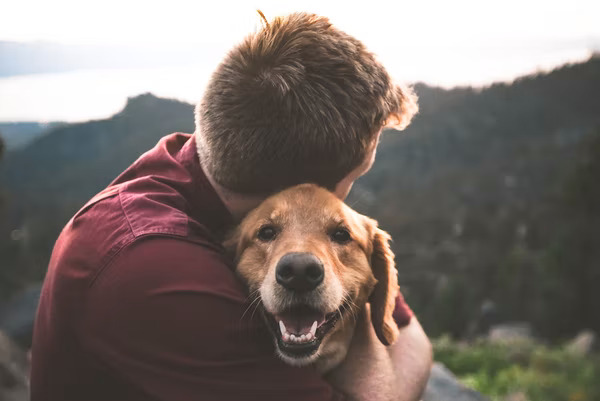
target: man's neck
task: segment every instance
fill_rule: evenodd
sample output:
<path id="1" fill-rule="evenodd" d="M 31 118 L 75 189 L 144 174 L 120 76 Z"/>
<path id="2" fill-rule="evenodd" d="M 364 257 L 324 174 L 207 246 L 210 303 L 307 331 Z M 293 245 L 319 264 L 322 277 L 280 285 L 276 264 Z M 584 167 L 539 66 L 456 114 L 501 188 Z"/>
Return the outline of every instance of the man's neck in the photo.
<path id="1" fill-rule="evenodd" d="M 222 186 L 216 182 L 210 173 L 204 167 L 204 172 L 209 182 L 232 216 L 236 223 L 240 222 L 245 216 L 247 213 L 259 205 L 268 195 L 249 195 L 236 193 Z"/>

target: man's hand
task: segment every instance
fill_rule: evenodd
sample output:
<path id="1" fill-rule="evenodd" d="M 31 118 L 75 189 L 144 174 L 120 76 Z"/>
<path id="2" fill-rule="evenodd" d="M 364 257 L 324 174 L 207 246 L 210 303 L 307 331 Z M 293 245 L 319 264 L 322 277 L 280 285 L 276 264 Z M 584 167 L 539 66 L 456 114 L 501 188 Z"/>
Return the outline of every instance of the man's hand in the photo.
<path id="1" fill-rule="evenodd" d="M 428 379 L 432 362 L 432 346 L 417 319 L 413 316 L 409 325 L 401 329 L 399 337 L 393 345 L 386 347 L 379 341 L 370 322 L 370 311 L 367 304 L 365 311 L 358 317 L 355 333 L 346 358 L 342 364 L 327 375 L 327 380 L 337 388 L 355 400 L 360 401 L 415 401 L 420 399 Z"/>

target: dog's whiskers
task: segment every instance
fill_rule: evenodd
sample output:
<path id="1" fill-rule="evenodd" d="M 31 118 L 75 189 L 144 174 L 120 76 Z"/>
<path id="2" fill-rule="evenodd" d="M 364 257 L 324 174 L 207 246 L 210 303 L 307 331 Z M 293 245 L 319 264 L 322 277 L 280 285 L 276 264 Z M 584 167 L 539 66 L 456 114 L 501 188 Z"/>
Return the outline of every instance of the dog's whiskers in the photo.
<path id="1" fill-rule="evenodd" d="M 342 305 L 344 308 L 350 315 L 354 322 L 355 324 L 357 319 L 358 314 L 360 311 L 360 309 L 351 298 L 348 294 L 344 297 L 344 301 Z"/>
<path id="2" fill-rule="evenodd" d="M 340 305 L 340 308 L 338 308 L 337 312 L 342 325 L 342 329 L 345 330 L 345 323 L 343 318 L 342 320 L 342 313 L 341 309 L 343 308 L 345 313 L 346 310 L 345 303 L 342 303 L 342 305 Z"/>
<path id="3" fill-rule="evenodd" d="M 251 320 L 253 319 L 256 312 L 259 307 L 262 303 L 262 300 L 259 296 L 258 298 L 259 302 L 255 303 L 254 309 L 251 316 Z"/>
<path id="4" fill-rule="evenodd" d="M 246 300 L 249 300 L 256 297 L 260 290 L 261 289 L 257 289 L 255 290 L 250 293 L 249 294 L 246 298 Z"/>
<path id="5" fill-rule="evenodd" d="M 240 319 L 241 320 L 243 319 L 246 314 L 250 309 L 253 305 L 255 305 L 255 309 L 261 302 L 260 303 L 261 300 L 260 295 L 256 294 L 257 292 L 256 290 L 251 296 L 254 296 L 254 299 L 252 301 L 245 310 Z M 251 318 L 253 317 L 254 313 L 253 313 Z M 248 297 L 249 299 L 250 297 L 250 296 Z"/>

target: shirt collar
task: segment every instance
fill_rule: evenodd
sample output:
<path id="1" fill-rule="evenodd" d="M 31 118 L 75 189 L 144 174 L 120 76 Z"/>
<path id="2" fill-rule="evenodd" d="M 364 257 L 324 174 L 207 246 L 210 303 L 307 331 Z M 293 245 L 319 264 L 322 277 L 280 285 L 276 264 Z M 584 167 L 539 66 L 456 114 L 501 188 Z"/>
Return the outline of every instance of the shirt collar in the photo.
<path id="1" fill-rule="evenodd" d="M 234 223 L 233 217 L 210 183 L 203 170 L 198 155 L 195 135 L 192 134 L 178 153 L 177 159 L 186 169 L 189 173 L 191 178 L 192 184 L 186 192 L 186 196 L 190 203 L 190 210 L 193 217 L 200 221 L 210 229 L 216 236 L 220 237 L 232 227 Z"/>

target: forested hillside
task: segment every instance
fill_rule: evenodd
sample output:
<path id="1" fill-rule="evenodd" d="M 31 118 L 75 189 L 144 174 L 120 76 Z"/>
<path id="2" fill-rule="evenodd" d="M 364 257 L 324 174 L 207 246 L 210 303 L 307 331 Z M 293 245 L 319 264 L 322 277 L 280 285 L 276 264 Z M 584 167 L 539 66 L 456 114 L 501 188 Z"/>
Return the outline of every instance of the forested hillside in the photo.
<path id="1" fill-rule="evenodd" d="M 583 209 L 567 202 L 566 198 L 579 197 L 577 202 L 600 202 L 593 181 L 600 185 L 600 170 L 593 176 L 584 169 L 588 160 L 600 160 L 598 146 L 600 131 L 600 58 L 594 58 L 586 63 L 564 67 L 549 74 L 522 78 L 511 84 L 498 84 L 482 90 L 468 89 L 441 90 L 420 85 L 416 88 L 421 100 L 421 113 L 405 132 L 385 134 L 374 169 L 360 181 L 355 207 L 376 217 L 394 237 L 401 278 L 406 293 L 432 333 L 449 332 L 463 336 L 485 299 L 493 300 L 499 308 L 500 318 L 530 321 L 545 335 L 561 336 L 583 327 L 600 328 L 600 317 L 590 303 L 600 306 L 600 299 L 593 287 L 599 285 L 600 261 L 599 254 L 575 257 L 577 241 L 586 241 L 590 247 L 600 248 L 600 236 L 592 237 L 573 233 L 571 212 L 580 211 L 583 220 L 598 218 L 597 211 Z M 585 189 L 579 189 L 577 181 L 588 180 Z"/>
<path id="2" fill-rule="evenodd" d="M 600 285 L 600 221 L 598 184 L 600 175 L 600 57 L 591 58 L 588 62 L 564 67 L 547 74 L 525 77 L 510 84 L 498 84 L 482 89 L 461 88 L 446 90 L 417 84 L 421 112 L 406 131 L 385 133 L 373 170 L 358 182 L 348 203 L 379 220 L 382 227 L 393 235 L 403 291 L 431 335 L 448 332 L 458 336 L 466 334 L 484 300 L 494 300 L 502 319 L 531 321 L 538 333 L 550 338 L 568 335 L 586 326 L 600 330 L 600 297 L 594 289 Z M 21 150 L 7 153 L 4 158 L 1 184 L 6 195 L 0 231 L 0 293 L 3 298 L 27 282 L 42 278 L 53 242 L 66 221 L 87 200 L 164 135 L 176 131 L 193 132 L 193 106 L 145 95 L 131 99 L 124 110 L 110 119 L 60 127 Z"/>
<path id="3" fill-rule="evenodd" d="M 35 122 L 0 122 L 0 135 L 4 141 L 7 149 L 8 150 L 12 151 L 26 146 L 38 137 L 62 125 L 60 122 L 41 123 Z"/>
<path id="4" fill-rule="evenodd" d="M 144 152 L 154 146 L 161 136 L 174 132 L 193 132 L 193 106 L 182 102 L 158 98 L 150 94 L 144 94 L 129 100 L 123 111 L 108 119 L 63 126 L 38 139 L 25 148 L 5 155 L 1 177 L 6 200 L 0 225 L 1 235 L 8 240 L 0 241 L 0 299 L 9 295 L 13 290 L 32 280 L 38 280 L 43 277 L 54 241 L 69 218 L 92 196 L 105 187 L 123 170 L 132 163 Z"/>

